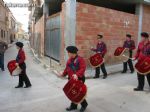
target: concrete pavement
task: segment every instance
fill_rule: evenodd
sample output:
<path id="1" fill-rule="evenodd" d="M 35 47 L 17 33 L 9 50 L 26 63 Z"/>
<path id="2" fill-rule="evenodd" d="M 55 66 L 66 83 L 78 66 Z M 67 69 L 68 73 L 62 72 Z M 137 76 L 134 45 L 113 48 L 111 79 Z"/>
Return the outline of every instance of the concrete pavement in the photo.
<path id="1" fill-rule="evenodd" d="M 27 55 L 27 73 L 30 79 L 32 84 L 32 88 L 24 89 L 25 88 L 17 89 L 13 88 L 18 84 L 18 77 L 11 77 L 6 69 L 4 73 L 0 71 L 0 112 L 66 112 L 65 109 L 70 103 L 63 93 L 62 89 L 67 80 L 60 79 L 51 72 L 43 68 L 40 63 L 35 60 L 28 46 L 25 46 L 25 50 Z M 136 74 L 121 74 L 120 73 L 113 75 L 109 76 L 107 80 L 99 79 L 94 80 L 89 78 L 86 82 L 88 89 L 88 94 L 87 98 L 89 105 L 86 112 L 150 112 L 150 91 L 147 82 L 146 83 L 144 92 L 133 92 L 133 88 L 137 86 Z M 12 46 L 6 51 L 5 58 L 5 64 L 10 60 L 15 58 L 17 52 L 14 46 Z M 78 112 L 77 110 L 72 112 Z"/>

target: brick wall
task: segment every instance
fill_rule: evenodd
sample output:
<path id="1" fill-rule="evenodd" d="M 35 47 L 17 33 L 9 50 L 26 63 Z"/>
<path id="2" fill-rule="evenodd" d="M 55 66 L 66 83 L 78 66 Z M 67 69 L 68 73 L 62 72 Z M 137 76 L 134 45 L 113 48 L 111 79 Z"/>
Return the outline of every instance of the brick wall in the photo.
<path id="1" fill-rule="evenodd" d="M 104 35 L 104 41 L 106 42 L 108 51 L 106 56 L 105 59 L 107 64 L 111 64 L 120 63 L 121 61 L 121 59 L 116 58 L 113 56 L 114 50 L 118 47 L 123 45 L 123 42 L 126 38 L 126 33 L 130 33 L 135 36 L 134 37 L 133 39 L 137 41 L 138 27 L 138 16 L 131 14 L 114 10 L 101 7 L 99 7 L 87 4 L 79 3 L 77 3 L 77 20 L 76 39 L 76 44 L 80 50 L 79 54 L 87 59 L 89 58 L 92 53 L 90 50 L 91 46 L 95 46 L 96 44 L 96 35 L 100 33 Z M 130 22 L 129 23 L 126 27 L 125 22 L 126 21 Z"/>
<path id="2" fill-rule="evenodd" d="M 44 40 L 45 32 L 44 31 L 45 27 L 43 26 L 45 26 L 44 15 L 38 20 L 38 21 L 35 25 L 35 30 L 34 28 L 35 31 L 34 38 L 36 33 L 37 35 L 39 32 L 40 36 L 40 47 L 39 52 L 40 50 L 40 56 L 44 56 Z"/>
<path id="3" fill-rule="evenodd" d="M 144 8 L 143 12 L 144 10 L 143 17 L 143 26 L 142 30 L 150 33 L 150 6 L 146 5 L 145 4 L 143 10 Z"/>

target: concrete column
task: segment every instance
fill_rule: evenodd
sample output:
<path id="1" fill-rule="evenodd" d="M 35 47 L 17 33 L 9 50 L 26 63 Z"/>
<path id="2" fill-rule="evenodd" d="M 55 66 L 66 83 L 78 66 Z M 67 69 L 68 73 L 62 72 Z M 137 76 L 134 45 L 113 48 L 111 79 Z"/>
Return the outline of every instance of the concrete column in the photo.
<path id="1" fill-rule="evenodd" d="M 43 13 L 47 18 L 49 14 L 49 8 L 48 3 L 45 2 L 43 5 Z"/>
<path id="2" fill-rule="evenodd" d="M 143 23 L 143 4 L 138 4 L 136 7 L 136 13 L 139 17 L 139 22 L 138 35 L 138 43 L 139 43 L 141 39 L 141 35 Z"/>
<path id="3" fill-rule="evenodd" d="M 75 45 L 76 31 L 76 0 L 65 0 L 66 5 L 65 20 L 65 24 L 64 35 L 65 47 L 69 46 L 70 45 Z M 65 60 L 67 60 L 68 56 L 67 58 L 67 54 L 65 50 Z"/>

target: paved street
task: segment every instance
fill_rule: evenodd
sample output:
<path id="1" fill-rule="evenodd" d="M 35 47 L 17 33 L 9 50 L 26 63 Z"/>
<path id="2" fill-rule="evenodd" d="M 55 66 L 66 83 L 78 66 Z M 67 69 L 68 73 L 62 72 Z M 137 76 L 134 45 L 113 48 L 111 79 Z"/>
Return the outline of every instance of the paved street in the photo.
<path id="1" fill-rule="evenodd" d="M 18 84 L 18 77 L 11 77 L 6 69 L 5 73 L 0 71 L 0 112 L 66 112 L 65 109 L 70 103 L 68 99 L 65 96 L 62 89 L 67 80 L 60 79 L 53 74 L 49 71 L 44 69 L 34 58 L 28 46 L 26 44 L 25 49 L 27 56 L 27 73 L 30 79 L 32 84 L 32 88 L 24 89 L 26 88 L 17 89 L 13 88 Z M 150 112 L 150 90 L 146 81 L 145 92 L 134 92 L 133 89 L 137 85 L 136 74 L 117 74 L 109 76 L 107 80 L 99 79 L 94 80 L 89 78 L 86 82 L 88 86 L 88 94 L 87 98 L 89 105 L 86 112 Z M 14 46 L 12 46 L 6 51 L 5 58 L 5 63 L 12 59 L 15 59 L 16 55 L 16 50 Z M 77 112 L 79 111 L 74 111 Z"/>

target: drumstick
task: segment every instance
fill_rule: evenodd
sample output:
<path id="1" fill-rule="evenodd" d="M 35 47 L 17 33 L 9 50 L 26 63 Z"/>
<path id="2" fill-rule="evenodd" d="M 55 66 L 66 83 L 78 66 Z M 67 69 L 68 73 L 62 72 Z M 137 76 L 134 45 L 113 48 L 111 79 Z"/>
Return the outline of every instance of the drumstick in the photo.
<path id="1" fill-rule="evenodd" d="M 58 77 L 62 79 L 64 78 L 60 75 L 62 74 L 60 73 L 56 70 L 51 71 Z"/>
<path id="2" fill-rule="evenodd" d="M 121 55 L 129 59 L 133 60 L 135 58 L 129 58 L 129 57 L 125 55 Z"/>

